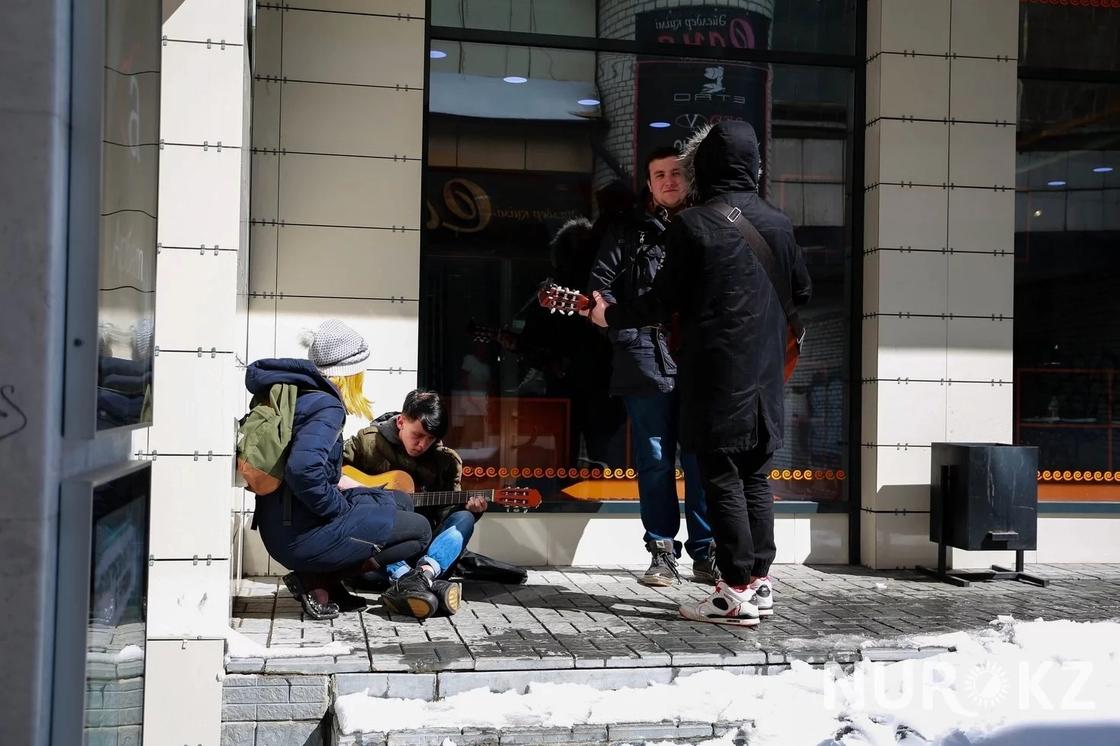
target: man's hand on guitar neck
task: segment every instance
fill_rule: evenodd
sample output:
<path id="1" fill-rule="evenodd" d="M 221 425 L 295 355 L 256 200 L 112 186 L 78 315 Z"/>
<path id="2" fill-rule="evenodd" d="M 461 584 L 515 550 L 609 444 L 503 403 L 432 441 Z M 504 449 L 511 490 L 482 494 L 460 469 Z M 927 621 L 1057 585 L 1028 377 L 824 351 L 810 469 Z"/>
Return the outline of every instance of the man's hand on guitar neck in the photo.
<path id="1" fill-rule="evenodd" d="M 605 316 L 607 310 L 612 304 L 608 303 L 598 291 L 594 291 L 592 295 L 594 303 L 588 310 L 579 311 L 580 315 L 588 319 L 594 324 L 605 329 L 608 325 Z"/>
<path id="2" fill-rule="evenodd" d="M 473 496 L 465 503 L 465 508 L 472 513 L 480 514 L 486 511 L 488 507 L 488 502 L 484 497 L 478 496 Z"/>

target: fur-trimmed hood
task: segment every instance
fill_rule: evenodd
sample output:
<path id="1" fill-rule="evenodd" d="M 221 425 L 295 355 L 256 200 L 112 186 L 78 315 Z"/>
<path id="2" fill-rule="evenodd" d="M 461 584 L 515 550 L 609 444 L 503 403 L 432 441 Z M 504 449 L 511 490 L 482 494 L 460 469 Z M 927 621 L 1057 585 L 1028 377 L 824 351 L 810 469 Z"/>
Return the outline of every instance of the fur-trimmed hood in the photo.
<path id="1" fill-rule="evenodd" d="M 707 125 L 697 130 L 682 148 L 681 163 L 689 185 L 689 194 L 696 200 L 706 200 L 718 194 L 757 191 L 760 163 L 758 140 L 753 127 L 745 121 L 725 121 L 714 125 Z"/>

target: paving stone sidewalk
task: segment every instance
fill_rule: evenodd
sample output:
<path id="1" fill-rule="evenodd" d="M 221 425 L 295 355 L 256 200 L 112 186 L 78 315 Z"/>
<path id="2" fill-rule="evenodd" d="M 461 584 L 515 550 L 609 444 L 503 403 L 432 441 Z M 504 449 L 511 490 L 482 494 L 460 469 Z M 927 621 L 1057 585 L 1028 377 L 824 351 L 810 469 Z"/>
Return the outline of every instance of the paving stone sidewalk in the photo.
<path id="1" fill-rule="evenodd" d="M 337 640 L 352 646 L 351 654 L 339 657 L 235 659 L 226 664 L 230 673 L 325 674 L 356 672 L 532 671 L 559 669 L 718 666 L 781 666 L 793 658 L 814 662 L 907 657 L 919 653 L 906 637 L 983 628 L 998 615 L 1086 621 L 1120 618 L 1120 565 L 1031 565 L 1028 571 L 1053 581 L 1047 589 L 1009 581 L 979 582 L 965 589 L 949 586 L 911 572 L 876 572 L 857 567 L 784 565 L 774 567 L 776 615 L 753 630 L 691 622 L 677 616 L 680 603 L 702 597 L 709 588 L 687 580 L 675 588 L 647 588 L 636 583 L 643 567 L 551 568 L 531 571 L 527 585 L 515 586 L 469 582 L 464 585 L 464 604 L 457 616 L 419 621 L 386 612 L 372 593 L 368 610 L 343 614 L 330 622 L 305 619 L 298 604 L 275 578 L 248 579 L 234 601 L 233 626 L 254 640 L 269 646 L 318 646 Z"/>

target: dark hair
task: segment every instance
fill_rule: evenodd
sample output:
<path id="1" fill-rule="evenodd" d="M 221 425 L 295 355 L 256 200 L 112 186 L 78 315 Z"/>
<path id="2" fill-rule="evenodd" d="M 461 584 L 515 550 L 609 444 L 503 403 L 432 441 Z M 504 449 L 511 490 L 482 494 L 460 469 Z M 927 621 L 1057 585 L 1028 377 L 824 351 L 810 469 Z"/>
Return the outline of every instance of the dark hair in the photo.
<path id="1" fill-rule="evenodd" d="M 645 162 L 645 173 L 647 180 L 649 177 L 649 168 L 653 161 L 671 157 L 680 158 L 682 154 L 680 150 L 674 146 L 662 146 L 654 149 L 647 154 Z"/>
<path id="2" fill-rule="evenodd" d="M 441 439 L 445 434 L 448 426 L 439 394 L 433 391 L 418 389 L 412 391 L 406 397 L 402 409 L 402 414 L 407 418 L 419 421 L 426 432 L 437 439 Z"/>

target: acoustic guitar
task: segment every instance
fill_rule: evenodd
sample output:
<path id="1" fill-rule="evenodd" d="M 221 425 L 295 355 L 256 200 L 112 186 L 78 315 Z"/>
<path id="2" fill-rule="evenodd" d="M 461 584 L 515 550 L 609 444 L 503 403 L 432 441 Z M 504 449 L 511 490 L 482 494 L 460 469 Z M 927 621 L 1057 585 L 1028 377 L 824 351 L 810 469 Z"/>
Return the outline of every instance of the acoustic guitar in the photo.
<path id="1" fill-rule="evenodd" d="M 493 504 L 512 510 L 526 511 L 537 508 L 541 504 L 542 498 L 538 490 L 524 487 L 504 487 L 493 489 L 452 491 L 416 492 L 414 479 L 404 471 L 396 470 L 374 475 L 367 474 L 347 464 L 342 470 L 342 474 L 365 486 L 403 491 L 411 494 L 413 504 L 417 507 L 462 505 L 474 497 L 481 497 Z"/>
<path id="2" fill-rule="evenodd" d="M 546 280 L 540 287 L 537 294 L 539 304 L 550 312 L 570 315 L 587 310 L 594 306 L 594 299 L 572 289 L 560 286 L 550 280 Z M 804 334 L 799 339 L 792 326 L 787 325 L 787 334 L 783 373 L 785 382 L 790 379 L 799 360 Z"/>

